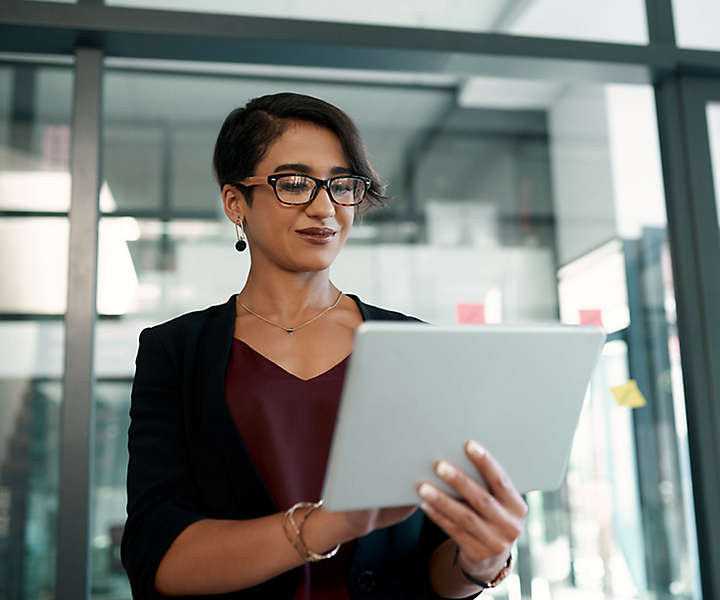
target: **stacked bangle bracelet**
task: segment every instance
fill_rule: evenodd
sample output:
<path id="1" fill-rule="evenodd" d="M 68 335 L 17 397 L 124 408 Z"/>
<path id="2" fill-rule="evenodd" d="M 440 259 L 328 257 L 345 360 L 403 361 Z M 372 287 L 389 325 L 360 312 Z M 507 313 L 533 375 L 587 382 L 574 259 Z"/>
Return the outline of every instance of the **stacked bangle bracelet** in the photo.
<path id="1" fill-rule="evenodd" d="M 311 513 L 318 508 L 322 506 L 323 502 L 321 499 L 319 502 L 299 502 L 294 505 L 283 514 L 282 521 L 282 526 L 286 536 L 290 542 L 296 549 L 305 562 L 315 562 L 333 557 L 338 551 L 341 545 L 340 543 L 333 549 L 327 553 L 321 554 L 315 552 L 309 549 L 302 535 L 302 529 L 305 522 Z M 295 524 L 294 513 L 298 508 L 310 507 L 303 517 L 299 525 Z M 297 539 L 292 539 L 286 525 L 289 521 Z"/>

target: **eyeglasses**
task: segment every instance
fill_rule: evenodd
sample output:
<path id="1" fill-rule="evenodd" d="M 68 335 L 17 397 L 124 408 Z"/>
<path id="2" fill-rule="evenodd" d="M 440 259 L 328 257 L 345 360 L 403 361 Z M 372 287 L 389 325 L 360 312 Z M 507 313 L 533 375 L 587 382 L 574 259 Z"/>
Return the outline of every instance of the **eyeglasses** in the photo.
<path id="1" fill-rule="evenodd" d="M 355 175 L 345 175 L 335 176 L 328 179 L 321 179 L 308 175 L 292 173 L 294 174 L 275 174 L 267 176 L 253 176 L 236 183 L 236 185 L 247 186 L 259 185 L 267 183 L 272 186 L 277 198 L 282 204 L 296 206 L 311 203 L 315 198 L 320 188 L 324 187 L 327 191 L 331 200 L 338 205 L 347 206 L 354 206 L 359 204 L 364 200 L 371 185 L 371 179 L 363 176 Z"/>

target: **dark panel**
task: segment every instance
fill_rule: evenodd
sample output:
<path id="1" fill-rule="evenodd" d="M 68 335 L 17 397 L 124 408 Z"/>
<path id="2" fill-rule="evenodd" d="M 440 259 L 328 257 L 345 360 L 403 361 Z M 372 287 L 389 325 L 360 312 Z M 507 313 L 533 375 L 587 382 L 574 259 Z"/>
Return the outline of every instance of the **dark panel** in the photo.
<path id="1" fill-rule="evenodd" d="M 720 356 L 712 349 L 717 348 L 720 332 L 720 314 L 718 304 L 720 280 L 717 276 L 719 249 L 717 219 L 708 219 L 709 211 L 715 218 L 713 192 L 697 173 L 689 169 L 693 157 L 701 162 L 695 167 L 709 170 L 709 155 L 707 151 L 707 132 L 697 123 L 688 127 L 687 119 L 690 113 L 702 110 L 702 115 L 695 114 L 692 120 L 704 119 L 704 106 L 687 106 L 679 77 L 671 77 L 656 86 L 660 140 L 668 218 L 668 229 L 677 301 L 677 315 L 686 401 L 690 451 L 703 596 L 708 599 L 720 597 L 720 514 L 717 509 L 720 492 L 720 428 L 719 424 L 720 392 Z"/>

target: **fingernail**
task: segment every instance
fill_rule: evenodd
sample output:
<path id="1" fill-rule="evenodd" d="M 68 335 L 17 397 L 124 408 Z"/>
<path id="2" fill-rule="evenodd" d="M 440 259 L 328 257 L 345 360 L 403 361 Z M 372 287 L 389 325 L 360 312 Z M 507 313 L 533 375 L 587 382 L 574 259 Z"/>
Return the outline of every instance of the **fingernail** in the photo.
<path id="1" fill-rule="evenodd" d="M 435 471 L 438 476 L 450 478 L 454 476 L 457 472 L 455 468 L 447 462 L 442 460 L 436 464 Z"/>
<path id="2" fill-rule="evenodd" d="M 483 457 L 486 453 L 486 449 L 477 442 L 473 440 L 470 440 L 467 445 L 468 451 L 476 457 L 479 458 Z"/>
<path id="3" fill-rule="evenodd" d="M 423 483 L 420 487 L 418 491 L 419 495 L 423 498 L 428 500 L 432 500 L 436 499 L 438 495 L 435 489 L 427 483 Z"/>

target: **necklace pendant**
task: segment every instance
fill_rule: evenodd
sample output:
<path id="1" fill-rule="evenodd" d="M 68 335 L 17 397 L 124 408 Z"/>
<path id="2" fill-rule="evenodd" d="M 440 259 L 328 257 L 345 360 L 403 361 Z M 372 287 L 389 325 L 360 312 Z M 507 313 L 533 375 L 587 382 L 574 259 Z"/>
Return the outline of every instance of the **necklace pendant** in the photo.
<path id="1" fill-rule="evenodd" d="M 290 334 L 294 333 L 295 330 L 291 328 L 290 329 L 286 329 L 286 332 Z"/>

